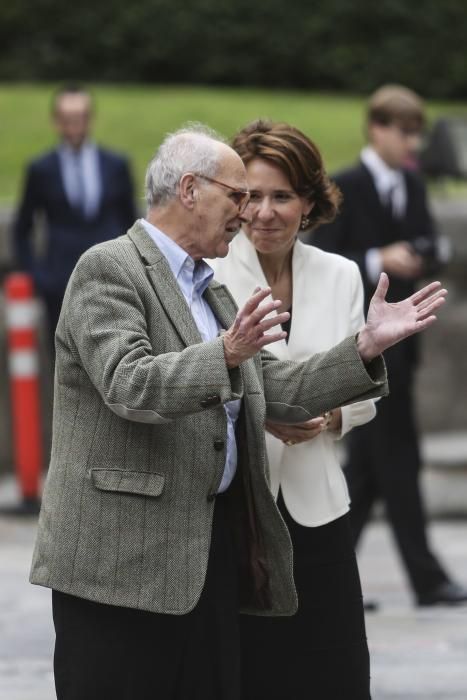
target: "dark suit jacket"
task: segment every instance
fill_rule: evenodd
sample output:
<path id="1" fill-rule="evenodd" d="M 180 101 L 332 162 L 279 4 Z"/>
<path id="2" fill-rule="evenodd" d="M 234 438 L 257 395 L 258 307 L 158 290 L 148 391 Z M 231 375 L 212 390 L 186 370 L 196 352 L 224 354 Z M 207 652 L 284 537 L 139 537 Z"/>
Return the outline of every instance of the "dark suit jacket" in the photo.
<path id="1" fill-rule="evenodd" d="M 17 266 L 33 275 L 39 293 L 59 295 L 63 294 L 71 272 L 82 253 L 94 244 L 122 235 L 133 224 L 135 217 L 132 180 L 127 162 L 122 156 L 98 147 L 98 156 L 102 187 L 102 193 L 100 205 L 94 217 L 86 219 L 70 204 L 66 195 L 61 173 L 58 151 L 54 149 L 33 161 L 28 167 L 23 195 L 17 214 L 13 231 Z M 35 256 L 32 244 L 33 221 L 38 214 L 44 216 L 45 238 L 45 253 L 40 259 Z"/>
<path id="2" fill-rule="evenodd" d="M 343 255 L 355 261 L 359 267 L 364 281 L 366 309 L 375 289 L 375 284 L 368 278 L 365 261 L 366 252 L 372 248 L 379 248 L 401 240 L 410 242 L 423 256 L 426 261 L 424 275 L 432 272 L 438 266 L 435 228 L 427 207 L 425 185 L 417 174 L 411 171 L 404 171 L 407 190 L 407 205 L 405 217 L 400 220 L 394 219 L 385 209 L 381 203 L 371 174 L 364 164 L 360 163 L 355 166 L 335 175 L 333 179 L 342 191 L 343 203 L 339 214 L 333 223 L 320 227 L 311 234 L 310 242 L 325 250 Z M 415 288 L 413 280 L 402 279 L 392 275 L 387 300 L 393 302 L 398 301 L 412 294 Z M 398 346 L 397 355 L 405 354 L 410 364 L 416 360 L 416 341 L 414 336 Z"/>

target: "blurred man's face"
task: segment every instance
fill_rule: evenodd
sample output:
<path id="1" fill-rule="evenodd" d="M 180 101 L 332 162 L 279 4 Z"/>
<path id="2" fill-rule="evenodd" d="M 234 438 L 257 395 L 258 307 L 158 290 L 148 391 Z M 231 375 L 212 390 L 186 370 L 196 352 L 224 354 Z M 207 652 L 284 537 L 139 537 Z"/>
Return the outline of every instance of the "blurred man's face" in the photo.
<path id="1" fill-rule="evenodd" d="M 73 93 L 65 93 L 57 99 L 53 116 L 54 125 L 56 130 L 63 142 L 75 149 L 79 148 L 89 135 L 91 122 L 91 103 L 90 98 L 87 94 Z"/>
<path id="2" fill-rule="evenodd" d="M 383 160 L 391 167 L 396 169 L 408 166 L 413 162 L 416 157 L 421 145 L 421 131 L 418 129 L 411 129 L 395 123 L 389 125 L 371 124 L 368 130 L 370 143 Z"/>

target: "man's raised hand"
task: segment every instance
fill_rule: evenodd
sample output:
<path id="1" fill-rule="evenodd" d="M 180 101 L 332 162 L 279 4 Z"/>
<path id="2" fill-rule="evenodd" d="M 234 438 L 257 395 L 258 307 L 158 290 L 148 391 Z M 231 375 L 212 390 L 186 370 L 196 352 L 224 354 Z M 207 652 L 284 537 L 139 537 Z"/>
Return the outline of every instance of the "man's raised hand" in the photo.
<path id="1" fill-rule="evenodd" d="M 389 303 L 385 300 L 389 284 L 387 275 L 382 273 L 369 307 L 366 324 L 359 334 L 357 341 L 357 348 L 363 361 L 367 363 L 388 348 L 409 336 L 424 330 L 432 324 L 436 319 L 435 313 L 445 301 L 447 290 L 442 288 L 440 282 L 432 282 L 406 299 L 396 303 Z"/>
<path id="2" fill-rule="evenodd" d="M 273 315 L 270 319 L 266 317 L 280 307 L 281 301 L 277 300 L 261 304 L 271 293 L 271 288 L 262 289 L 257 287 L 242 309 L 238 311 L 234 322 L 223 336 L 226 363 L 229 368 L 236 367 L 242 362 L 252 357 L 266 345 L 286 337 L 287 333 L 282 330 L 267 334 L 268 330 L 287 321 L 291 315 L 287 312 Z"/>

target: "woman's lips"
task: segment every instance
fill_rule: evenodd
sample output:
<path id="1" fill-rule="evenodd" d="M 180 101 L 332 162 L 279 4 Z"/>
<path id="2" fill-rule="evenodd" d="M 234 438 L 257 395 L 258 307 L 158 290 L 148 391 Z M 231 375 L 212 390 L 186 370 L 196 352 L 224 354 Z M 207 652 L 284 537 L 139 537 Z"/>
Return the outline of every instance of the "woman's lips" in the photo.
<path id="1" fill-rule="evenodd" d="M 255 232 L 260 233 L 270 233 L 277 232 L 281 229 L 275 228 L 255 228 L 255 226 L 252 230 Z"/>

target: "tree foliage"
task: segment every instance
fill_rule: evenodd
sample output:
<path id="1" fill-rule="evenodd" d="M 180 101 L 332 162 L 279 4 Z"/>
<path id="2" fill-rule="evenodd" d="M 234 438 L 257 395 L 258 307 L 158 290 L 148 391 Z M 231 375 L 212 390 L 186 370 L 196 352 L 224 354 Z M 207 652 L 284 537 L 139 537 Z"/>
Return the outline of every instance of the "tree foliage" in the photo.
<path id="1" fill-rule="evenodd" d="M 269 0 L 257 3 L 245 0 L 142 0 L 132 3 L 122 0 L 107 0 L 103 3 L 82 0 L 79 5 L 67 6 L 57 0 L 17 0 L 0 6 L 0 80 L 68 80 L 197 83 L 342 90 L 365 93 L 384 82 L 401 82 L 430 97 L 467 97 L 467 77 L 464 40 L 467 33 L 467 5 L 464 0 L 421 0 L 417 3 L 401 0 L 332 0 L 318 3 L 311 0 Z"/>

